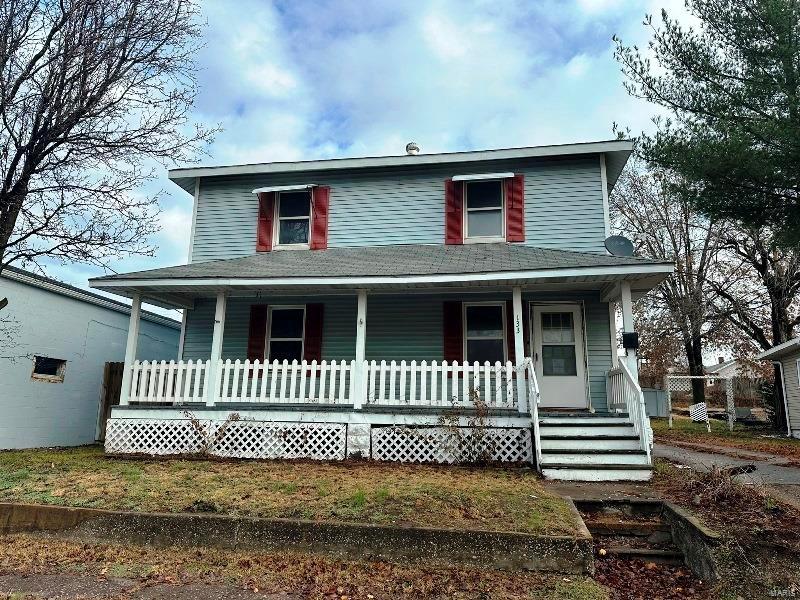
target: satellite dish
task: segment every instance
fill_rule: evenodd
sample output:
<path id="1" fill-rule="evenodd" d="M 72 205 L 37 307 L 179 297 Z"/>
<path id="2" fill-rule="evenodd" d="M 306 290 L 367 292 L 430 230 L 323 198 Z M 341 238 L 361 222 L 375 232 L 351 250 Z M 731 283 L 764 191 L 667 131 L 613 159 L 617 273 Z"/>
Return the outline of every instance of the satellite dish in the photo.
<path id="1" fill-rule="evenodd" d="M 616 236 L 611 236 L 605 239 L 604 243 L 605 247 L 610 254 L 615 256 L 626 257 L 632 256 L 634 252 L 634 247 L 632 241 L 623 236 L 615 235 Z"/>

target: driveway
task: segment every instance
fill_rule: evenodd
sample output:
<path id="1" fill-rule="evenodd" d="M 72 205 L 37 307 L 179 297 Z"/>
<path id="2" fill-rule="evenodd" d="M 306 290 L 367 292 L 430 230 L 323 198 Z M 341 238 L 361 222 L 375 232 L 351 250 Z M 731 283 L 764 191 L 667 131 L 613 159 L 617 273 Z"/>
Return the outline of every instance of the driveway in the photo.
<path id="1" fill-rule="evenodd" d="M 784 457 L 761 452 L 747 451 L 739 451 L 737 457 L 717 453 L 674 446 L 663 443 L 656 443 L 654 447 L 654 456 L 667 459 L 675 463 L 682 464 L 698 470 L 709 470 L 714 466 L 723 468 L 734 466 L 754 465 L 757 469 L 750 473 L 739 475 L 738 479 L 742 482 L 768 486 L 776 496 L 800 510 L 800 467 L 794 466 Z M 729 448 L 720 450 L 730 452 Z"/>

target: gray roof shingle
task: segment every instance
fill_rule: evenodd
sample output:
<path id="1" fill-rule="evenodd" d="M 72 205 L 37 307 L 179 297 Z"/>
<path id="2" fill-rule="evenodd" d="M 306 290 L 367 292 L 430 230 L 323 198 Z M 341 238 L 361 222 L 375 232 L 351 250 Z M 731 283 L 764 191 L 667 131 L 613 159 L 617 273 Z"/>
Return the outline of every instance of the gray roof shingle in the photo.
<path id="1" fill-rule="evenodd" d="M 240 258 L 210 261 L 96 278 L 91 281 L 123 280 L 272 278 L 313 277 L 352 277 L 469 274 L 610 266 L 665 264 L 663 262 L 635 257 L 618 257 L 604 254 L 540 248 L 502 243 L 457 245 L 395 245 L 314 250 L 273 251 Z"/>

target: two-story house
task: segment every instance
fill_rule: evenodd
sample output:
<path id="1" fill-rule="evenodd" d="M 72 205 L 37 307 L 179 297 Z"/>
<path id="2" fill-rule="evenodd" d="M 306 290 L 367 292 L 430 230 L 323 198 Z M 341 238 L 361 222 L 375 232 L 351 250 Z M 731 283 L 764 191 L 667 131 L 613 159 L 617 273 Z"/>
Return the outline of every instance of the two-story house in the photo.
<path id="1" fill-rule="evenodd" d="M 625 331 L 633 332 L 631 301 L 659 284 L 672 270 L 671 264 L 607 253 L 603 243 L 609 234 L 608 196 L 633 149 L 628 140 L 453 153 L 285 162 L 171 170 L 169 179 L 195 197 L 189 264 L 93 279 L 91 286 L 133 298 L 133 308 L 121 401 L 108 423 L 107 451 L 168 454 L 206 450 L 227 456 L 340 458 L 357 455 L 383 460 L 456 462 L 477 453 L 494 460 L 533 463 L 547 476 L 571 479 L 645 479 L 651 475 L 650 430 L 637 381 L 634 355 L 617 360 L 615 306 L 621 303 Z M 134 361 L 141 301 L 184 309 L 180 362 Z"/>

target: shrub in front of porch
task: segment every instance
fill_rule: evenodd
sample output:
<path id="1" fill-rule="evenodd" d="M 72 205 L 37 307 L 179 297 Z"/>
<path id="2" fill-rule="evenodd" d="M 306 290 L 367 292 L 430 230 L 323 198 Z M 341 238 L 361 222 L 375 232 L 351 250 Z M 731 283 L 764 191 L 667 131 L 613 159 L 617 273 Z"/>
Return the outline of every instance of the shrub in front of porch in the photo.
<path id="1" fill-rule="evenodd" d="M 516 531 L 540 534 L 573 535 L 577 525 L 565 500 L 545 490 L 536 475 L 528 469 L 467 468 L 365 463 L 357 464 L 277 461 L 259 462 L 208 460 L 127 460 L 106 457 L 98 446 L 58 450 L 28 450 L 0 452 L 0 501 L 26 502 L 153 512 L 209 512 L 238 515 L 421 526 Z"/>

